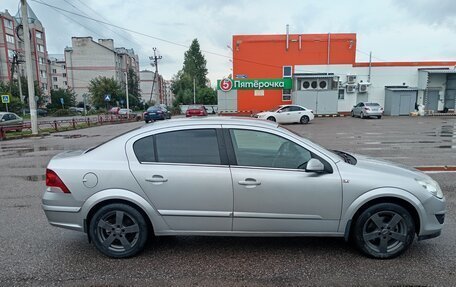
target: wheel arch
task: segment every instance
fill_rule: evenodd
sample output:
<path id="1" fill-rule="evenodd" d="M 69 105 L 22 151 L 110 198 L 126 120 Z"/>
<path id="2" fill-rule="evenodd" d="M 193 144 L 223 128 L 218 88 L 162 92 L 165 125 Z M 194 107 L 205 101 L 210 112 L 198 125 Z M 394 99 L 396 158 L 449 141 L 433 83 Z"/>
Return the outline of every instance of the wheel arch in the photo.
<path id="1" fill-rule="evenodd" d="M 375 196 L 367 196 L 365 194 L 354 201 L 349 207 L 343 219 L 341 220 L 340 231 L 344 232 L 344 238 L 348 241 L 350 235 L 356 220 L 363 211 L 376 204 L 383 203 L 394 203 L 406 209 L 412 217 L 415 225 L 415 230 L 417 234 L 420 234 L 421 229 L 422 215 L 425 212 L 418 198 L 406 191 L 397 189 L 399 190 L 392 190 L 393 192 L 378 194 Z M 373 192 L 377 193 L 381 190 L 376 190 Z M 369 195 L 372 191 L 368 193 Z"/>

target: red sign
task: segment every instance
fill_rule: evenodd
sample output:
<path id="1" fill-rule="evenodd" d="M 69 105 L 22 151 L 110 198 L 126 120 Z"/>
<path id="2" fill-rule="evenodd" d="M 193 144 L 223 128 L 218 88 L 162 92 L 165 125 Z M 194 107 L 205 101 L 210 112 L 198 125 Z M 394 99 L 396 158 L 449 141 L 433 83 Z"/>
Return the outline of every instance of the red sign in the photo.
<path id="1" fill-rule="evenodd" d="M 220 81 L 220 89 L 223 91 L 227 92 L 231 90 L 233 86 L 232 80 L 228 78 L 225 78 Z"/>

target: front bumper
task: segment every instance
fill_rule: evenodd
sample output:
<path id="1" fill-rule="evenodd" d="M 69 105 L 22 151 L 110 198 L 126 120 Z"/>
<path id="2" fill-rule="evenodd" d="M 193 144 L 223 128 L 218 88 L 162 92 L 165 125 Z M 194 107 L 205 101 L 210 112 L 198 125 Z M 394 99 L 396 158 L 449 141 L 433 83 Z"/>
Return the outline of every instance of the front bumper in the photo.
<path id="1" fill-rule="evenodd" d="M 422 214 L 420 231 L 418 235 L 418 240 L 423 240 L 432 238 L 436 237 L 440 235 L 444 224 L 444 219 L 446 211 L 446 203 L 445 198 L 441 199 L 432 196 L 423 203 L 425 213 Z"/>

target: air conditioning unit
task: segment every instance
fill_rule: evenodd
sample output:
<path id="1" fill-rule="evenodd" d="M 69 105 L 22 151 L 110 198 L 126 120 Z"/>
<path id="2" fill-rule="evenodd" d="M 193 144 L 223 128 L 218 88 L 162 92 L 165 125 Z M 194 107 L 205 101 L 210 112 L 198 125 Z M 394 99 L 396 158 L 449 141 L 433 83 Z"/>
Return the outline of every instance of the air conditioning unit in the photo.
<path id="1" fill-rule="evenodd" d="M 309 80 L 305 80 L 301 82 L 301 89 L 304 90 L 308 90 L 312 89 L 311 86 L 311 84 Z"/>
<path id="2" fill-rule="evenodd" d="M 368 83 L 359 83 L 358 88 L 358 93 L 366 93 L 368 90 L 368 88 L 370 84 Z"/>
<path id="3" fill-rule="evenodd" d="M 356 81 L 357 76 L 355 75 L 347 75 L 347 83 L 350 84 L 354 84 Z"/>
<path id="4" fill-rule="evenodd" d="M 321 90 L 327 90 L 329 87 L 329 81 L 326 79 L 321 79 L 319 80 L 318 81 L 318 85 L 316 89 Z"/>
<path id="5" fill-rule="evenodd" d="M 346 92 L 349 93 L 354 93 L 356 91 L 356 87 L 358 87 L 354 84 L 347 84 L 346 87 Z"/>

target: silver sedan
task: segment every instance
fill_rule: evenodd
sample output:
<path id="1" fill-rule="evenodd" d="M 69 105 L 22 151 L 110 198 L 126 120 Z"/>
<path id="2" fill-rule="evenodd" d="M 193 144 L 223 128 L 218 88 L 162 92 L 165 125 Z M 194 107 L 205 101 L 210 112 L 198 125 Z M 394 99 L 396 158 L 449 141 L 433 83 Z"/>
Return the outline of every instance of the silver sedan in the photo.
<path id="1" fill-rule="evenodd" d="M 353 117 L 357 116 L 363 119 L 366 118 L 372 117 L 376 117 L 380 120 L 383 115 L 384 109 L 379 105 L 381 104 L 370 102 L 360 102 L 352 108 L 351 112 L 351 116 Z"/>
<path id="2" fill-rule="evenodd" d="M 376 258 L 392 258 L 404 252 L 417 236 L 420 240 L 440 236 L 445 214 L 445 200 L 438 184 L 428 176 L 416 170 L 404 166 L 338 151 L 329 151 L 272 122 L 261 120 L 213 117 L 200 119 L 181 119 L 159 122 L 134 130 L 90 150 L 65 152 L 54 157 L 49 163 L 46 173 L 46 189 L 41 203 L 50 224 L 64 228 L 85 232 L 98 250 L 108 256 L 118 258 L 133 256 L 142 250 L 150 236 L 179 235 L 270 236 L 332 236 L 354 241 L 363 254 Z"/>

